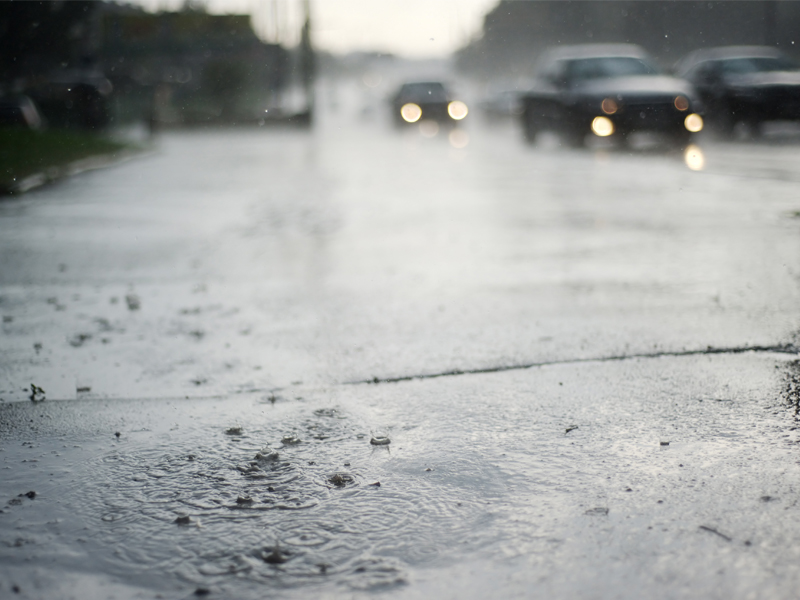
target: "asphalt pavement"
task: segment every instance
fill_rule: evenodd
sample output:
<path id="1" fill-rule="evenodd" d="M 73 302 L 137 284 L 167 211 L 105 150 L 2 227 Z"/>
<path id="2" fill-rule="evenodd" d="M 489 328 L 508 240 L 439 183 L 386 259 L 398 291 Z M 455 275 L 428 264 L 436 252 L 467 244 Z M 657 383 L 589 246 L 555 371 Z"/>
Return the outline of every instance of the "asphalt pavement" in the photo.
<path id="1" fill-rule="evenodd" d="M 457 133 L 393 129 L 379 113 L 326 113 L 312 131 L 272 128 L 164 132 L 149 154 L 0 202 L 0 308 L 3 340 L 0 367 L 0 499 L 0 593 L 26 598 L 285 597 L 500 598 L 794 598 L 800 581 L 800 526 L 797 410 L 800 381 L 800 138 L 778 130 L 764 140 L 723 143 L 701 137 L 687 154 L 662 147 L 563 149 L 552 138 L 530 148 L 512 123 L 489 123 L 474 114 Z"/>

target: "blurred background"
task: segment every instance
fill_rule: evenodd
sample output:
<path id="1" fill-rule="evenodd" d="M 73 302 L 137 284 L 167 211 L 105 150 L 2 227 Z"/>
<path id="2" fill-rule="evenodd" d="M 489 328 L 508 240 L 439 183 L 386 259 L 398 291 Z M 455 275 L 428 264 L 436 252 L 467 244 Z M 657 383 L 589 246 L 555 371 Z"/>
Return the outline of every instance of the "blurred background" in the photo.
<path id="1" fill-rule="evenodd" d="M 723 45 L 769 45 L 793 56 L 799 52 L 794 37 L 800 26 L 800 3 L 757 0 L 731 2 L 504 0 L 373 2 L 366 0 L 245 0 L 93 2 L 81 1 L 7 2 L 0 3 L 2 123 L 33 128 L 100 130 L 139 124 L 148 128 L 279 123 L 311 124 L 318 97 L 335 111 L 343 101 L 365 114 L 380 109 L 403 81 L 418 79 L 454 80 L 490 116 L 513 114 L 516 93 L 531 87 L 538 58 L 547 48 L 567 44 L 617 42 L 640 44 L 667 69 L 692 50 Z"/>
<path id="2" fill-rule="evenodd" d="M 422 0 L 373 2 L 366 0 L 133 0 L 129 2 L 55 1 L 0 3 L 0 74 L 0 120 L 8 147 L 14 141 L 17 156 L 2 152 L 4 190 L 35 170 L 24 163 L 39 159 L 50 165 L 82 155 L 74 149 L 79 135 L 84 153 L 108 151 L 108 137 L 145 137 L 161 129 L 210 126 L 312 125 L 315 117 L 354 114 L 362 121 L 399 115 L 396 92 L 403 83 L 417 81 L 443 82 L 448 99 L 466 100 L 473 117 L 495 126 L 498 119 L 519 122 L 523 109 L 519 97 L 534 85 L 537 62 L 546 49 L 574 43 L 638 43 L 667 70 L 692 51 L 716 46 L 757 45 L 773 47 L 794 58 L 800 50 L 793 37 L 800 28 L 800 2 L 756 0 L 714 2 L 658 0 L 648 1 L 482 0 L 426 2 Z M 53 144 L 44 144 L 45 130 L 52 131 Z M 102 141 L 76 132 L 101 133 Z M 38 137 L 18 132 L 20 128 L 40 132 Z M 420 122 L 422 134 L 433 131 Z"/>

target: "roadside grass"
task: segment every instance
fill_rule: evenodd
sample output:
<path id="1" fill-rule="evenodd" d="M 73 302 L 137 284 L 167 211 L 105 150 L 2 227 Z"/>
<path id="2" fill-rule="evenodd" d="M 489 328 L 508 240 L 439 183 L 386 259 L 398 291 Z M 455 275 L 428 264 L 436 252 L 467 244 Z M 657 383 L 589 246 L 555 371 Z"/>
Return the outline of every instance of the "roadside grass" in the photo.
<path id="1" fill-rule="evenodd" d="M 35 131 L 17 127 L 0 128 L 0 193 L 11 193 L 27 178 L 42 173 L 51 178 L 72 163 L 78 160 L 99 155 L 112 154 L 126 148 L 126 144 L 110 140 L 95 134 L 77 131 L 59 130 Z"/>

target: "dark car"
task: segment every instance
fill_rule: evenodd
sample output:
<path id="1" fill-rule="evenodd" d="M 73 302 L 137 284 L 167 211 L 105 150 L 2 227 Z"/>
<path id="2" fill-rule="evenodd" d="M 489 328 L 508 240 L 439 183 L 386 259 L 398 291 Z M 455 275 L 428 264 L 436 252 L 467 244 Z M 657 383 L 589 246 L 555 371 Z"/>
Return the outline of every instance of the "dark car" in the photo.
<path id="1" fill-rule="evenodd" d="M 738 123 L 743 123 L 752 134 L 759 134 L 762 122 L 778 120 L 800 120 L 800 67 L 775 48 L 736 46 L 700 50 L 690 54 L 677 64 L 676 73 L 692 83 L 702 98 L 711 125 L 724 135 L 730 135 Z"/>
<path id="2" fill-rule="evenodd" d="M 523 126 L 528 141 L 534 141 L 538 133 L 544 130 L 557 131 L 568 145 L 581 146 L 588 134 L 626 141 L 630 133 L 638 131 L 656 131 L 673 142 L 686 146 L 691 134 L 702 129 L 701 107 L 694 89 L 685 81 L 665 74 L 640 47 L 632 45 L 581 45 L 561 47 L 547 52 L 540 61 L 535 84 L 523 97 Z"/>
<path id="3" fill-rule="evenodd" d="M 419 121 L 430 120 L 434 121 L 441 125 L 454 124 L 467 116 L 468 110 L 467 105 L 463 102 L 452 98 L 443 84 L 439 82 L 415 82 L 403 84 L 391 101 L 394 119 L 396 124 L 415 123 Z"/>

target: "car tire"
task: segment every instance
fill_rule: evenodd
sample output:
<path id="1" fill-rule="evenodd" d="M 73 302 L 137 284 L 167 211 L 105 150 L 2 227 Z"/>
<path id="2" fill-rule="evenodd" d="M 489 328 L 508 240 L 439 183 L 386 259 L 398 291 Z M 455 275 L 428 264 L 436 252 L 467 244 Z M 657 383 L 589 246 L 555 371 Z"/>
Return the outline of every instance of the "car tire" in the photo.
<path id="1" fill-rule="evenodd" d="M 713 118 L 713 128 L 719 138 L 726 141 L 733 139 L 737 123 L 736 117 L 729 106 L 725 105 L 724 104 Z"/>
<path id="2" fill-rule="evenodd" d="M 522 114 L 523 125 L 523 129 L 525 140 L 528 144 L 534 144 L 540 131 L 540 125 L 539 120 L 533 111 L 527 110 Z"/>
<path id="3" fill-rule="evenodd" d="M 586 132 L 576 127 L 571 127 L 561 131 L 560 136 L 562 145 L 569 148 L 583 148 L 586 144 Z"/>
<path id="4" fill-rule="evenodd" d="M 759 120 L 755 119 L 749 119 L 742 122 L 746 133 L 746 138 L 750 140 L 757 140 L 761 139 L 763 131 L 762 124 Z"/>

